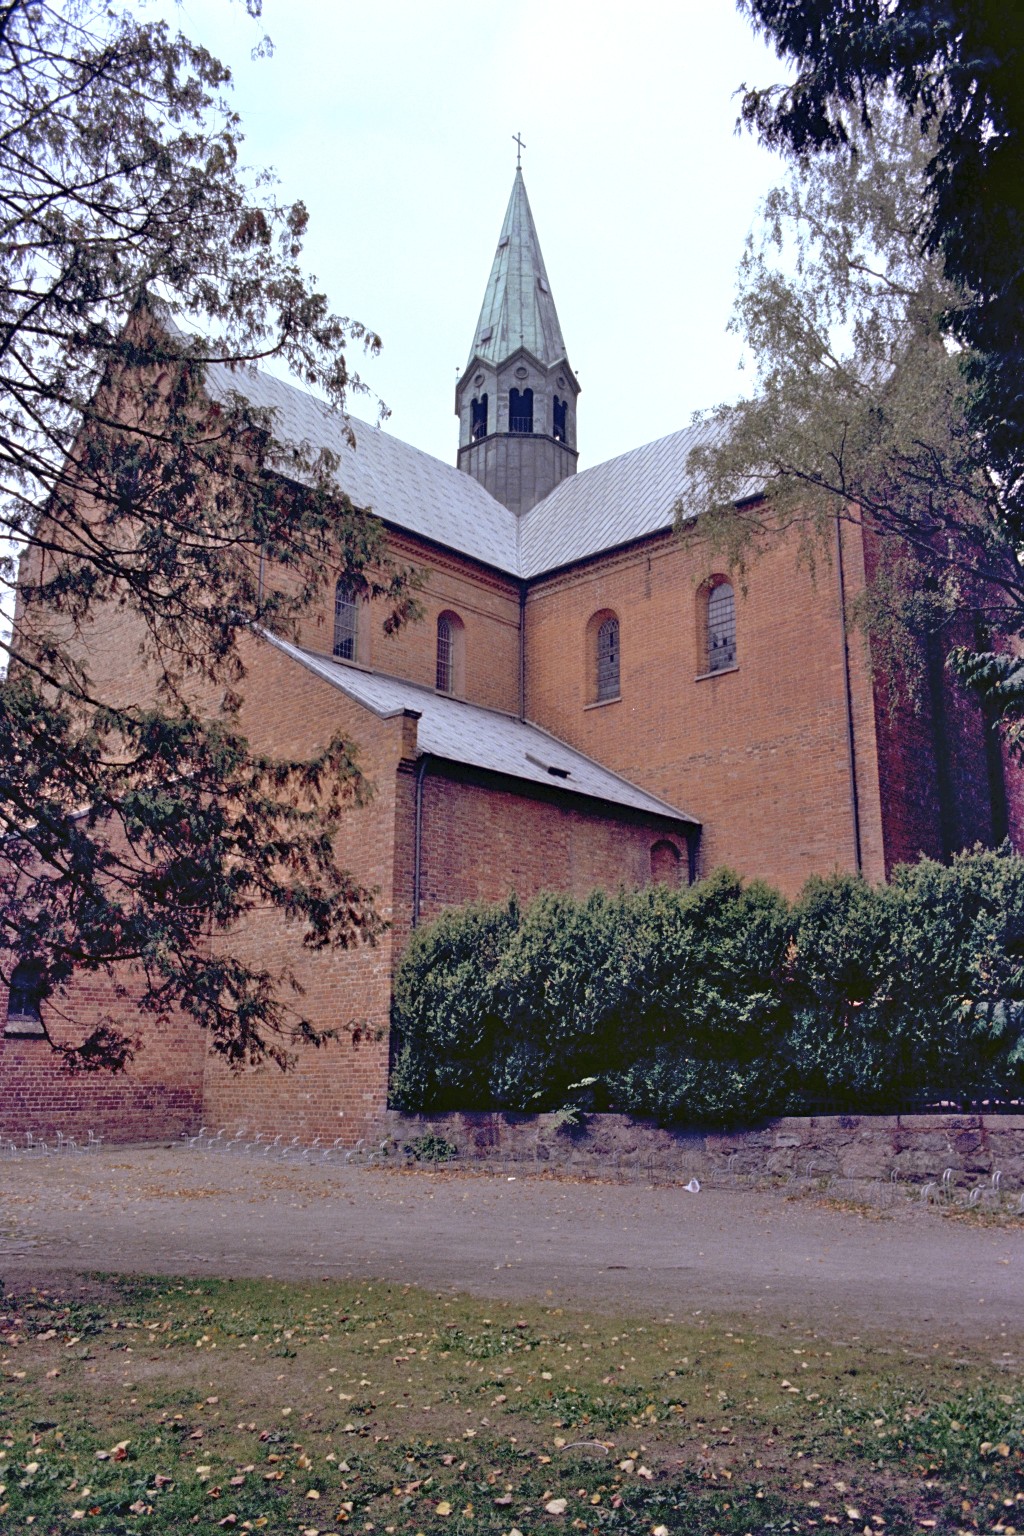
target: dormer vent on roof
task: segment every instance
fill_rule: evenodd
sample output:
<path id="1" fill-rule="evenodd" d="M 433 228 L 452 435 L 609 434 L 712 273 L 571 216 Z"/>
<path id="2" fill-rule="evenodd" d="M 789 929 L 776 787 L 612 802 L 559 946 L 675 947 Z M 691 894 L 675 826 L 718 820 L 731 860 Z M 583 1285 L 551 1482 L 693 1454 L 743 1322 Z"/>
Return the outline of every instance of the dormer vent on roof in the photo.
<path id="1" fill-rule="evenodd" d="M 576 401 L 580 391 L 568 358 L 521 170 L 517 169 L 466 368 L 456 386 L 456 409 L 460 422 L 458 466 L 485 486 L 495 498 L 521 516 L 576 470 Z"/>

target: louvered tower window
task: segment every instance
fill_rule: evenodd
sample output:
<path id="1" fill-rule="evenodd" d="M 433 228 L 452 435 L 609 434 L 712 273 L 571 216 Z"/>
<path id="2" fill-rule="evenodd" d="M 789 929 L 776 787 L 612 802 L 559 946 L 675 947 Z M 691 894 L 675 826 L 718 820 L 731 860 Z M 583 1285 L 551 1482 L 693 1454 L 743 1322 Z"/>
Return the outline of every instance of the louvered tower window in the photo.
<path id="1" fill-rule="evenodd" d="M 352 661 L 356 660 L 357 651 L 358 603 L 355 595 L 344 579 L 340 579 L 337 584 L 335 593 L 333 655 L 338 658 Z"/>
<path id="2" fill-rule="evenodd" d="M 619 621 L 612 616 L 602 623 L 597 633 L 597 700 L 601 701 L 617 698 L 620 692 L 620 662 Z"/>
<path id="3" fill-rule="evenodd" d="M 446 614 L 438 618 L 437 631 L 436 677 L 436 687 L 439 692 L 452 693 L 454 685 L 454 627 L 451 619 Z"/>
<path id="4" fill-rule="evenodd" d="M 736 634 L 735 601 L 733 587 L 727 582 L 721 582 L 712 587 L 708 595 L 707 620 L 707 671 L 713 673 L 736 666 Z"/>

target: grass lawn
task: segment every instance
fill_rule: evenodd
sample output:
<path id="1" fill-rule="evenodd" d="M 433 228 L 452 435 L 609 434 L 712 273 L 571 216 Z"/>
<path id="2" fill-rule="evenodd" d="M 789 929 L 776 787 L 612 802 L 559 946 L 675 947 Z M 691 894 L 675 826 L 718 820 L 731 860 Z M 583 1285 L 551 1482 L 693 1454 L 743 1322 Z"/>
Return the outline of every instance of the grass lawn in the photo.
<path id="1" fill-rule="evenodd" d="M 782 1532 L 1024 1532 L 1024 1390 L 1015 1374 L 946 1337 L 893 1346 L 778 1328 L 772 1334 L 696 1315 L 647 1321 L 439 1296 L 387 1284 L 97 1279 L 67 1292 L 0 1293 L 0 1532 L 174 1533 L 231 1531 L 372 1533 L 376 1536 L 583 1532 L 652 1536 Z"/>

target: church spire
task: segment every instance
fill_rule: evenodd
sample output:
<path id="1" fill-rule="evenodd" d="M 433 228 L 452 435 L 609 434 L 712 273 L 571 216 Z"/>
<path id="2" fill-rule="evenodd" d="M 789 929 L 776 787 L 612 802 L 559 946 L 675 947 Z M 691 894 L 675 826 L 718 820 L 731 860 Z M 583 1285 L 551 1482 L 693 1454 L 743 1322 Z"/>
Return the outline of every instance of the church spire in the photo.
<path id="1" fill-rule="evenodd" d="M 526 511 L 576 468 L 575 403 L 580 389 L 570 367 L 521 170 L 518 165 L 466 369 L 456 387 L 456 411 L 460 419 L 459 467 L 482 482 L 491 493 L 517 513 Z"/>
<path id="2" fill-rule="evenodd" d="M 481 310 L 470 358 L 477 358 L 498 364 L 521 346 L 546 366 L 566 360 L 566 350 L 521 170 L 517 169 Z"/>

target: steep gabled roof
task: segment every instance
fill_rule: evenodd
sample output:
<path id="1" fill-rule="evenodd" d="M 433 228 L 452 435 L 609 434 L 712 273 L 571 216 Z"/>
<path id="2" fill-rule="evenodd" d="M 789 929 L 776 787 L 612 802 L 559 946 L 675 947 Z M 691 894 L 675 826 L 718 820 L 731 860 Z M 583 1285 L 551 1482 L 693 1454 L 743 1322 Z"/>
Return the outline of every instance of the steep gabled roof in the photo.
<path id="1" fill-rule="evenodd" d="M 380 519 L 514 575 L 518 566 L 518 533 L 515 517 L 472 477 L 368 423 L 333 412 L 323 401 L 269 374 L 250 368 L 231 369 L 215 364 L 208 371 L 209 389 L 215 395 L 235 391 L 258 406 L 274 410 L 277 435 L 288 442 L 307 443 L 314 451 L 325 447 L 338 456 L 337 485 L 356 507 L 372 510 Z M 288 464 L 276 466 L 288 474 Z"/>
<path id="2" fill-rule="evenodd" d="M 688 513 L 697 509 L 696 488 L 687 471 L 687 454 L 699 443 L 713 440 L 721 428 L 702 424 L 686 428 L 566 478 L 549 495 L 519 519 L 471 476 L 356 418 L 339 416 L 317 397 L 256 369 L 213 366 L 209 369 L 209 387 L 214 396 L 232 390 L 277 413 L 278 431 L 283 438 L 328 448 L 338 456 L 337 486 L 357 507 L 368 508 L 388 524 L 423 537 L 518 578 L 532 578 L 671 528 L 677 499 Z M 355 446 L 348 440 L 346 428 L 351 428 Z"/>
<path id="3" fill-rule="evenodd" d="M 549 366 L 568 359 L 521 170 L 517 170 L 470 353 L 471 364 L 475 358 L 498 366 L 520 348 L 524 348 L 542 365 Z"/>
<path id="4" fill-rule="evenodd" d="M 607 769 L 539 727 L 503 713 L 449 697 L 404 680 L 372 672 L 306 650 L 265 632 L 264 639 L 377 715 L 385 718 L 406 709 L 418 712 L 418 754 L 434 757 L 687 824 L 698 825 L 696 820 Z"/>

